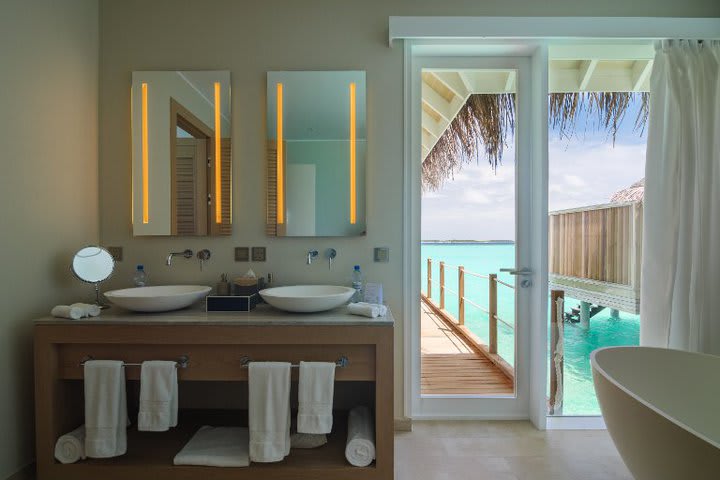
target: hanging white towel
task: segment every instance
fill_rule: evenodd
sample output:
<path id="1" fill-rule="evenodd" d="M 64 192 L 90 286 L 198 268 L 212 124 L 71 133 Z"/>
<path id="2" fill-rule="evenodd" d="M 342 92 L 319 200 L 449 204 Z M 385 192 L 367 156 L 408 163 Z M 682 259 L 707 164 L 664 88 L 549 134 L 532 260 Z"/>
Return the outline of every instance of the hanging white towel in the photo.
<path id="1" fill-rule="evenodd" d="M 250 362 L 249 367 L 249 453 L 250 462 L 275 462 L 283 460 L 290 452 L 290 363 L 278 362 Z"/>
<path id="2" fill-rule="evenodd" d="M 245 467 L 249 465 L 248 446 L 248 429 L 241 427 L 217 427 L 203 426 L 198 431 L 175 457 L 173 461 L 174 465 L 195 465 L 219 467 Z"/>
<path id="3" fill-rule="evenodd" d="M 332 413 L 334 389 L 335 363 L 321 362 L 300 362 L 298 392 L 299 404 L 297 422 L 297 429 L 298 433 L 326 434 L 331 432 L 333 421 Z"/>
<path id="4" fill-rule="evenodd" d="M 348 421 L 348 434 L 345 452 L 346 458 L 351 465 L 359 467 L 366 467 L 370 465 L 375 458 L 375 433 L 373 416 L 367 407 L 361 406 L 352 409 L 349 414 Z"/>
<path id="5" fill-rule="evenodd" d="M 178 404 L 178 387 L 176 361 L 144 361 L 141 368 L 141 384 L 138 420 L 138 431 L 167 431 L 171 427 L 177 426 Z"/>
<path id="6" fill-rule="evenodd" d="M 377 304 L 373 304 L 362 302 L 358 302 L 356 303 L 352 303 L 347 306 L 348 312 L 355 315 L 364 316 L 371 318 L 375 318 L 379 316 L 385 316 L 387 313 L 387 308 L 385 305 Z"/>
<path id="7" fill-rule="evenodd" d="M 68 433 L 59 437 L 56 443 L 54 453 L 55 458 L 62 464 L 70 464 L 86 458 L 84 445 L 85 439 L 85 426 L 83 425 Z"/>
<path id="8" fill-rule="evenodd" d="M 122 361 L 102 360 L 90 360 L 85 362 L 84 367 L 85 425 L 86 430 L 85 445 L 85 454 L 91 458 L 108 458 L 122 455 L 126 453 L 127 443 L 126 431 L 127 421 L 127 409 L 124 367 Z"/>

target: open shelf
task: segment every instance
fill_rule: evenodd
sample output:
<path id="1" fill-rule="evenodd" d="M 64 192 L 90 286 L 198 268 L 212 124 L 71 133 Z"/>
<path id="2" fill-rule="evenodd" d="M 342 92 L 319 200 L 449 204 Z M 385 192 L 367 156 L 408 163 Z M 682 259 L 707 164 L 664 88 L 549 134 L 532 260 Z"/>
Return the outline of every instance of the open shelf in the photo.
<path id="1" fill-rule="evenodd" d="M 283 462 L 269 463 L 251 463 L 249 467 L 225 468 L 194 466 L 173 466 L 173 459 L 202 425 L 225 426 L 247 426 L 247 411 L 206 410 L 200 411 L 180 411 L 178 426 L 167 432 L 139 432 L 134 425 L 128 429 L 128 447 L 126 455 L 108 459 L 89 459 L 70 465 L 55 464 L 63 478 L 83 478 L 96 475 L 104 479 L 127 478 L 125 470 L 142 467 L 144 471 L 153 472 L 160 478 L 197 478 L 201 470 L 207 470 L 207 475 L 203 472 L 203 478 L 254 478 L 261 479 L 273 472 L 273 478 L 326 478 L 339 479 L 368 478 L 368 474 L 375 470 L 374 462 L 370 467 L 355 467 L 349 464 L 345 457 L 345 447 L 347 435 L 347 412 L 334 412 L 334 424 L 332 433 L 328 435 L 328 444 L 314 449 L 292 449 L 290 455 Z"/>

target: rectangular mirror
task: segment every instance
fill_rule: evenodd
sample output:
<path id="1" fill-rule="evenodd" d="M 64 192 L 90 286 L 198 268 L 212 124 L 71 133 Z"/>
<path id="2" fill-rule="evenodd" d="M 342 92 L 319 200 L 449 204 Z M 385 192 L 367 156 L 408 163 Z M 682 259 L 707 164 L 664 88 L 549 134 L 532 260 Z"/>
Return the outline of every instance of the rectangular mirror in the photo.
<path id="1" fill-rule="evenodd" d="M 267 79 L 267 235 L 276 236 L 328 237 L 335 236 L 357 236 L 366 234 L 365 191 L 365 174 L 367 150 L 366 127 L 366 90 L 365 71 L 326 71 L 322 72 L 294 71 L 290 72 L 268 72 Z"/>
<path id="2" fill-rule="evenodd" d="M 168 235 L 185 236 L 230 235 L 232 220 L 232 182 L 230 71 L 139 71 L 132 74 L 132 218 L 134 235 Z"/>

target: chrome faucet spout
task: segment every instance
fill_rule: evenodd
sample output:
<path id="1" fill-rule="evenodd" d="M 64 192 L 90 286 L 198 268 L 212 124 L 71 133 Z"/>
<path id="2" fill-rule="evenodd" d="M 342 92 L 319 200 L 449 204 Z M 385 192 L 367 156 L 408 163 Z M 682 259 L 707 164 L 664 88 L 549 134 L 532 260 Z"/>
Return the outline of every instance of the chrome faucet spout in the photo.
<path id="1" fill-rule="evenodd" d="M 178 256 L 178 255 L 182 256 L 187 259 L 191 258 L 193 255 L 193 251 L 189 249 L 187 249 L 181 252 L 172 252 L 167 256 L 166 260 L 166 264 L 168 267 L 172 265 L 172 260 L 174 256 Z"/>

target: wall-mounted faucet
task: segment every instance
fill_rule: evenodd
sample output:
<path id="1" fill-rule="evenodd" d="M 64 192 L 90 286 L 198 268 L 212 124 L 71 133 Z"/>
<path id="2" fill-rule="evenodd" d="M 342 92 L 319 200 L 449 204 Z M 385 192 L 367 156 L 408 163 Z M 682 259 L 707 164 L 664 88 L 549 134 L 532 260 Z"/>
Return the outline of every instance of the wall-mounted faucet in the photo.
<path id="1" fill-rule="evenodd" d="M 307 254 L 307 265 L 309 265 L 311 264 L 313 259 L 317 257 L 318 257 L 319 254 L 317 250 L 309 250 Z"/>
<path id="2" fill-rule="evenodd" d="M 200 267 L 201 271 L 203 270 L 203 266 L 205 261 L 209 260 L 211 256 L 211 252 L 207 249 L 203 249 L 203 250 L 198 251 L 197 256 L 200 262 Z"/>
<path id="3" fill-rule="evenodd" d="M 328 248 L 325 252 L 325 256 L 328 260 L 328 267 L 330 271 L 331 269 L 333 260 L 335 259 L 337 255 L 337 251 L 333 248 Z"/>
<path id="4" fill-rule="evenodd" d="M 191 249 L 187 249 L 181 252 L 172 252 L 168 255 L 166 260 L 166 264 L 168 267 L 171 266 L 173 257 L 176 256 L 180 256 L 180 255 L 187 259 L 189 259 L 193 256 L 193 252 Z"/>

